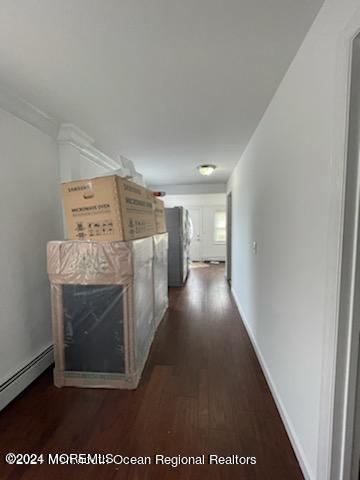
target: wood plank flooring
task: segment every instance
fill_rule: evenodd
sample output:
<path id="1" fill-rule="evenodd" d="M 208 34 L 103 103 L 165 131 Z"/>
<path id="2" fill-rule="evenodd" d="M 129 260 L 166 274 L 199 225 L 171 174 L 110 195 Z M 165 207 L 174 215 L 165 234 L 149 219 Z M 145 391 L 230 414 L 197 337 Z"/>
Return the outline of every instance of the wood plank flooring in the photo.
<path id="1" fill-rule="evenodd" d="M 303 480 L 302 475 L 271 395 L 225 280 L 222 265 L 192 269 L 186 287 L 179 289 L 171 289 L 169 310 L 157 333 L 140 386 L 136 391 L 103 390 L 66 388 L 58 389 L 53 386 L 51 369 L 47 371 L 0 414 L 0 480 L 170 480 L 174 479 L 189 480 L 209 479 L 216 480 Z M 256 457 L 256 465 L 182 465 L 176 468 L 169 465 L 5 465 L 4 457 L 5 452 L 66 453 L 108 453 L 132 456 L 176 455 L 191 456 L 214 454 L 225 456 L 234 455 Z"/>

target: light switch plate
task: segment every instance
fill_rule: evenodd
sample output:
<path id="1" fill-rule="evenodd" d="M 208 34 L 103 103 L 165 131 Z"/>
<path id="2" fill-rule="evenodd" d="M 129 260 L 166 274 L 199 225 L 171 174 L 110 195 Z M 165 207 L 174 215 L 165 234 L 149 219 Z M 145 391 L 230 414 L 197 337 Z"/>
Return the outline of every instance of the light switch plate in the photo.
<path id="1" fill-rule="evenodd" d="M 253 241 L 252 246 L 252 251 L 255 256 L 257 254 L 258 246 L 256 241 Z"/>

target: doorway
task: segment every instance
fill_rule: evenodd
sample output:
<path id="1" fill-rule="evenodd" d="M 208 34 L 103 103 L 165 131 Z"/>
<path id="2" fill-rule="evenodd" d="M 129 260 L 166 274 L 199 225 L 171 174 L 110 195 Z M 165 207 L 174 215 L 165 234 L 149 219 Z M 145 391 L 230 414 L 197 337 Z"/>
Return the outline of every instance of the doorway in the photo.
<path id="1" fill-rule="evenodd" d="M 227 281 L 231 284 L 232 276 L 232 192 L 227 194 L 227 219 L 226 226 L 227 224 L 226 245 L 226 277 Z"/>
<path id="2" fill-rule="evenodd" d="M 348 136 L 348 147 L 346 169 L 345 200 L 340 285 L 336 363 L 335 396 L 335 406 L 333 424 L 331 479 L 340 479 L 359 480 L 360 476 L 359 464 L 360 460 L 360 359 L 359 350 L 360 328 L 360 165 L 359 161 L 360 127 L 360 34 L 353 40 L 351 72 Z"/>
<path id="3" fill-rule="evenodd" d="M 189 253 L 191 261 L 202 261 L 201 248 L 201 207 L 188 207 L 188 211 L 192 224 L 193 233 L 192 231 L 192 240 L 191 240 Z"/>

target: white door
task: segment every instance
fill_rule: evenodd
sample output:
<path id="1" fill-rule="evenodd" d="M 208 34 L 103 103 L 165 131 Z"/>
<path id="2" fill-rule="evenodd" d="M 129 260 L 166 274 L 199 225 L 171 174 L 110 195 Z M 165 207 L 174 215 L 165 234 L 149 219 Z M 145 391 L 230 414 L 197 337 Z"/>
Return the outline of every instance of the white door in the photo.
<path id="1" fill-rule="evenodd" d="M 190 245 L 190 260 L 195 261 L 199 261 L 202 259 L 201 250 L 201 207 L 190 207 L 188 209 L 192 224 L 193 228 L 193 236 Z"/>

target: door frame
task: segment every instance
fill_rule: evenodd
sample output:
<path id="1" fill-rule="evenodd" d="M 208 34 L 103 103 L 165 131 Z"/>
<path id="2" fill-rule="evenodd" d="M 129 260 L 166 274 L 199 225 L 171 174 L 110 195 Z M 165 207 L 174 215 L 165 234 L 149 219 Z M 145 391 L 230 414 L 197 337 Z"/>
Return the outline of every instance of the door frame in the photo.
<path id="1" fill-rule="evenodd" d="M 360 6 L 354 6 L 351 16 L 344 23 L 344 29 L 337 34 L 332 44 L 335 51 L 336 60 L 334 70 L 334 88 L 332 98 L 332 123 L 331 154 L 329 158 L 331 169 L 329 191 L 329 216 L 326 248 L 326 281 L 323 314 L 323 344 L 318 347 L 322 349 L 322 370 L 320 392 L 317 459 L 317 466 L 312 478 L 319 480 L 349 480 L 349 456 L 347 452 L 349 445 L 349 432 L 348 427 L 351 420 L 350 396 L 354 398 L 355 390 L 351 391 L 351 386 L 350 359 L 352 354 L 350 333 L 353 327 L 353 319 L 349 314 L 351 305 L 348 297 L 347 306 L 343 294 L 348 276 L 346 272 L 346 262 L 348 257 L 354 273 L 354 248 L 346 244 L 346 225 L 348 221 L 353 227 L 358 219 L 350 214 L 350 210 L 345 208 L 346 198 L 349 194 L 346 183 L 348 177 L 350 160 L 348 156 L 349 124 L 350 86 L 353 46 L 354 41 L 360 31 Z"/>
<path id="2" fill-rule="evenodd" d="M 199 212 L 199 234 L 200 238 L 198 242 L 199 248 L 199 260 L 195 260 L 195 261 L 199 261 L 201 262 L 203 258 L 202 254 L 203 234 L 203 207 L 198 205 L 194 205 L 196 206 L 187 206 L 185 207 L 188 211 L 191 219 L 190 210 L 198 210 Z M 190 256 L 190 251 L 191 245 L 190 243 L 189 250 L 189 254 Z"/>
<path id="3" fill-rule="evenodd" d="M 355 418 L 359 418 L 359 414 L 356 410 L 358 369 L 359 361 L 360 305 L 360 172 L 359 152 L 360 142 L 360 91 L 358 87 L 360 83 L 360 34 L 352 38 L 348 98 L 347 121 L 347 146 L 344 181 L 343 216 L 341 254 L 341 264 L 339 278 L 338 318 L 336 353 L 333 417 L 333 422 L 331 479 L 346 479 L 357 480 L 359 474 L 358 467 L 355 468 L 354 452 Z"/>
<path id="4" fill-rule="evenodd" d="M 227 281 L 231 284 L 232 278 L 232 190 L 226 194 L 226 277 Z"/>
<path id="5" fill-rule="evenodd" d="M 358 237 L 360 177 L 358 155 L 354 156 L 352 133 L 353 127 L 350 111 L 351 76 L 354 71 L 352 62 L 358 35 L 360 31 L 360 8 L 357 8 L 344 31 L 339 36 L 336 43 L 336 68 L 333 113 L 333 127 L 329 219 L 327 241 L 327 256 L 326 269 L 327 279 L 324 303 L 324 312 L 322 356 L 322 377 L 319 416 L 319 436 L 316 478 L 320 480 L 350 480 L 352 442 L 356 388 L 353 374 L 357 372 L 358 343 L 354 349 L 353 334 L 356 320 L 353 315 L 356 262 L 356 249 Z"/>

